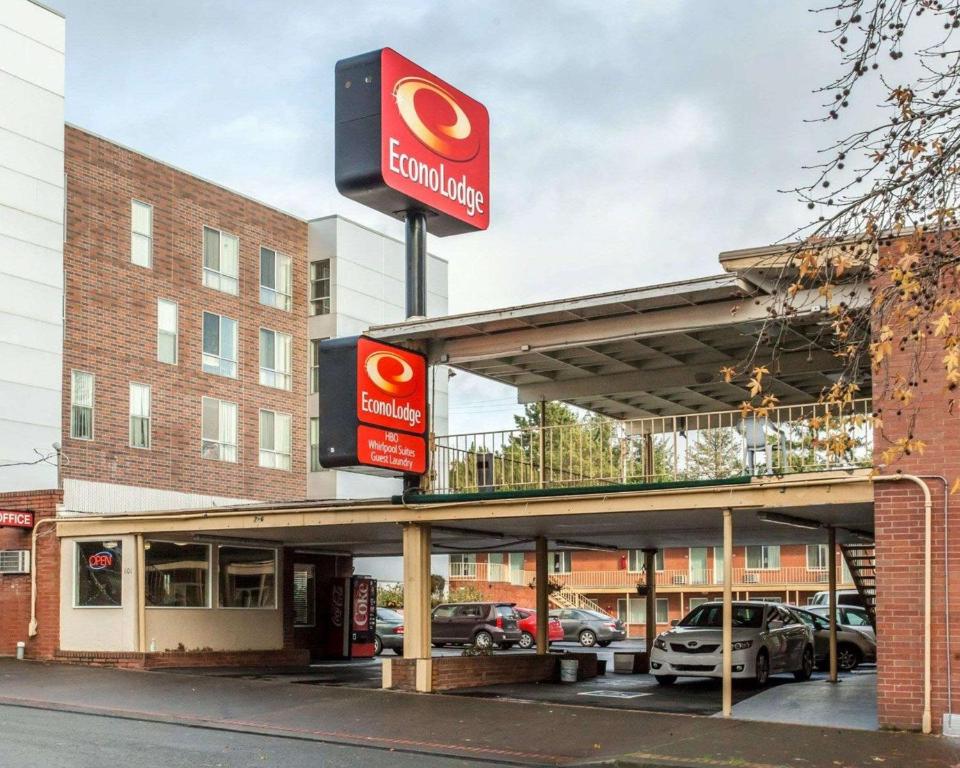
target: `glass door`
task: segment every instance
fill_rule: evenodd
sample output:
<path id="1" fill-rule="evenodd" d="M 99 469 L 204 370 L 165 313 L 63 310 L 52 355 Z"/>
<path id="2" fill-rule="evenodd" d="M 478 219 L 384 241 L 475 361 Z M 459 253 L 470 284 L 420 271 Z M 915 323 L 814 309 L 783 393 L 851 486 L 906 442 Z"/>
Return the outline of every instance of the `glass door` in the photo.
<path id="1" fill-rule="evenodd" d="M 689 548 L 689 583 L 694 584 L 705 584 L 708 580 L 708 572 L 707 568 L 708 556 L 708 548 L 705 547 Z"/>

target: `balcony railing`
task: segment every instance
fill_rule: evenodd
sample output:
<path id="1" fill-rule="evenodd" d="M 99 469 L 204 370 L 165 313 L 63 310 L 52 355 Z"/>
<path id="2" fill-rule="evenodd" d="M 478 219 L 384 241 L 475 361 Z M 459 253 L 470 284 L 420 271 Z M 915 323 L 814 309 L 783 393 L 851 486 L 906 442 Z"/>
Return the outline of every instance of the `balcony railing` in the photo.
<path id="1" fill-rule="evenodd" d="M 873 441 L 870 399 L 859 399 L 845 405 L 813 404 L 772 407 L 762 413 L 733 410 L 708 413 L 618 421 L 594 415 L 571 423 L 486 432 L 437 436 L 432 443 L 430 493 L 452 493 L 695 481 L 723 480 L 750 475 L 783 474 L 871 466 Z"/>

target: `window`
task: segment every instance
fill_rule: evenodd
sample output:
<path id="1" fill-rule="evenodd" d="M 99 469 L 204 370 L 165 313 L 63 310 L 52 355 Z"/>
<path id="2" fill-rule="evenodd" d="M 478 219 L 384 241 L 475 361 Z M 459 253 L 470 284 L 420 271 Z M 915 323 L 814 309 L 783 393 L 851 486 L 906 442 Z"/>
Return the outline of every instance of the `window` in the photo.
<path id="1" fill-rule="evenodd" d="M 455 579 L 459 578 L 464 579 L 476 579 L 477 571 L 476 554 L 455 554 L 457 555 L 450 555 L 449 567 L 450 565 L 450 578 Z"/>
<path id="2" fill-rule="evenodd" d="M 237 404 L 207 397 L 202 397 L 202 458 L 231 462 L 237 462 Z"/>
<path id="3" fill-rule="evenodd" d="M 310 315 L 323 315 L 330 314 L 331 308 L 331 290 L 330 259 L 311 262 L 311 272 Z"/>
<path id="4" fill-rule="evenodd" d="M 642 572 L 644 568 L 645 559 L 643 550 L 635 549 L 628 551 L 628 571 L 637 573 Z M 661 572 L 664 570 L 664 555 L 662 549 L 657 549 L 655 556 L 655 572 Z"/>
<path id="5" fill-rule="evenodd" d="M 238 291 L 238 276 L 239 242 L 237 237 L 208 227 L 204 227 L 203 234 L 203 285 L 217 290 L 236 295 Z"/>
<path id="6" fill-rule="evenodd" d="M 279 253 L 271 249 L 260 247 L 260 303 L 290 312 L 292 304 L 292 285 L 291 264 L 290 257 Z"/>
<path id="7" fill-rule="evenodd" d="M 276 551 L 272 549 L 267 549 L 227 546 L 220 546 L 219 551 L 219 606 L 226 608 L 274 608 L 276 601 L 275 593 Z"/>
<path id="8" fill-rule="evenodd" d="M 689 611 L 691 611 L 697 607 L 705 603 L 709 602 L 710 598 L 702 597 L 693 597 L 688 600 Z"/>
<path id="9" fill-rule="evenodd" d="M 819 571 L 826 570 L 828 566 L 827 545 L 820 544 L 806 545 L 806 556 L 807 570 L 814 571 Z"/>
<path id="10" fill-rule="evenodd" d="M 95 378 L 93 374 L 73 369 L 71 377 L 71 438 L 93 440 L 93 434 Z"/>
<path id="11" fill-rule="evenodd" d="M 646 600 L 642 598 L 619 598 L 618 603 L 618 618 L 628 624 L 646 624 Z M 656 624 L 669 624 L 669 598 L 656 598 Z"/>
<path id="12" fill-rule="evenodd" d="M 323 468 L 320 463 L 319 430 L 319 417 L 310 417 L 310 471 L 315 472 L 322 471 Z"/>
<path id="13" fill-rule="evenodd" d="M 291 465 L 291 452 L 290 447 L 291 439 L 291 415 L 265 410 L 260 410 L 260 442 L 259 463 L 261 467 L 289 470 Z"/>
<path id="14" fill-rule="evenodd" d="M 144 543 L 145 583 L 145 598 L 147 607 L 179 607 L 208 608 L 208 578 L 210 570 L 210 545 L 177 543 L 151 540 Z"/>
<path id="15" fill-rule="evenodd" d="M 120 607 L 122 603 L 122 543 L 115 540 L 78 542 L 76 546 L 76 561 L 75 574 L 76 578 L 75 603 L 76 607 Z"/>
<path id="16" fill-rule="evenodd" d="M 157 310 L 157 358 L 160 362 L 177 365 L 178 353 L 178 306 L 176 302 L 162 299 L 158 299 Z"/>
<path id="17" fill-rule="evenodd" d="M 840 614 L 840 623 L 844 625 L 855 626 L 871 626 L 869 618 L 865 610 L 857 608 L 841 607 L 838 611 Z"/>
<path id="18" fill-rule="evenodd" d="M 558 552 L 549 552 L 548 559 L 549 572 L 555 574 L 567 574 L 571 572 L 571 567 L 572 553 L 568 551 L 562 551 Z"/>
<path id="19" fill-rule="evenodd" d="M 709 583 L 708 558 L 708 548 L 704 547 L 693 547 L 689 549 L 689 578 L 691 584 L 705 584 Z"/>
<path id="20" fill-rule="evenodd" d="M 148 268 L 152 267 L 152 206 L 136 200 L 131 200 L 131 262 L 136 265 Z"/>
<path id="21" fill-rule="evenodd" d="M 237 378 L 237 322 L 227 317 L 207 312 L 203 312 L 203 345 L 202 368 L 205 372 L 232 378 Z"/>
<path id="22" fill-rule="evenodd" d="M 746 546 L 746 565 L 747 569 L 756 570 L 775 570 L 780 568 L 780 548 L 777 544 L 773 546 Z"/>
<path id="23" fill-rule="evenodd" d="M 313 627 L 316 623 L 316 601 L 315 578 L 315 566 L 311 564 L 294 564 L 293 575 L 293 592 L 294 626 L 303 627 Z"/>
<path id="24" fill-rule="evenodd" d="M 151 443 L 150 439 L 151 435 L 150 423 L 151 419 L 151 393 L 150 386 L 143 384 L 131 383 L 129 395 L 129 439 L 131 447 L 149 449 Z"/>
<path id="25" fill-rule="evenodd" d="M 292 384 L 291 335 L 260 328 L 260 385 L 290 390 Z"/>
<path id="26" fill-rule="evenodd" d="M 319 392 L 319 366 L 320 346 L 321 340 L 318 339 L 310 341 L 309 348 L 309 394 L 315 394 Z"/>

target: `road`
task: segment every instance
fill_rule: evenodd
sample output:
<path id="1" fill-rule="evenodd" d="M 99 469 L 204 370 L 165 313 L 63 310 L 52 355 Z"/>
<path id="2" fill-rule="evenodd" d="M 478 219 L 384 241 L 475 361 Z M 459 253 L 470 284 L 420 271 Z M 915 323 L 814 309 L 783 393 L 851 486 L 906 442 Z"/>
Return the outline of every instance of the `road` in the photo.
<path id="1" fill-rule="evenodd" d="M 372 748 L 326 744 L 316 742 L 97 716 L 31 709 L 0 705 L 0 766 L 19 766 L 23 768 L 46 768 L 50 766 L 69 766 L 73 768 L 103 768 L 107 766 L 128 766 L 132 768 L 373 768 L 387 767 L 448 768 L 476 765 L 478 761 Z"/>

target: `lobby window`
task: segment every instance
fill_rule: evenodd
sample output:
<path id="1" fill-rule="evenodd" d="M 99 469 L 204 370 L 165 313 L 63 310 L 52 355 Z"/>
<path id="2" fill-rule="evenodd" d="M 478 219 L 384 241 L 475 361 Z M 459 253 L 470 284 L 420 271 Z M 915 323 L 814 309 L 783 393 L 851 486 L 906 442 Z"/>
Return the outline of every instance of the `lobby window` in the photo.
<path id="1" fill-rule="evenodd" d="M 267 410 L 260 410 L 260 440 L 259 463 L 260 467 L 289 470 L 291 466 L 291 414 L 280 413 Z"/>
<path id="2" fill-rule="evenodd" d="M 317 339 L 309 341 L 309 394 L 315 394 L 319 392 L 319 379 L 320 373 L 319 366 L 320 346 L 321 340 Z"/>
<path id="3" fill-rule="evenodd" d="M 570 574 L 572 565 L 572 553 L 568 551 L 558 551 L 548 553 L 548 560 L 549 572 L 555 574 Z"/>
<path id="4" fill-rule="evenodd" d="M 116 540 L 76 542 L 75 591 L 75 606 L 80 607 L 120 607 L 122 603 L 122 576 L 123 572 L 122 553 L 122 543 Z"/>
<path id="5" fill-rule="evenodd" d="M 202 544 L 187 544 L 152 540 L 144 542 L 145 582 L 146 605 L 153 607 L 173 607 L 204 608 L 209 607 L 208 596 L 208 580 L 210 569 L 210 546 Z"/>
<path id="6" fill-rule="evenodd" d="M 292 301 L 292 286 L 291 263 L 290 257 L 279 253 L 271 249 L 260 247 L 260 303 L 287 311 L 291 311 Z"/>
<path id="7" fill-rule="evenodd" d="M 232 378 L 237 378 L 237 321 L 214 313 L 203 312 L 202 371 Z"/>
<path id="8" fill-rule="evenodd" d="M 269 387 L 290 390 L 292 385 L 292 340 L 291 335 L 260 328 L 260 384 Z"/>
<path id="9" fill-rule="evenodd" d="M 152 268 L 152 246 L 153 242 L 152 229 L 152 220 L 153 208 L 148 204 L 135 200 L 131 200 L 131 262 L 136 265 L 148 268 Z"/>
<path id="10" fill-rule="evenodd" d="M 176 365 L 178 360 L 178 306 L 176 302 L 158 298 L 157 309 L 157 359 L 161 362 Z"/>
<path id="11" fill-rule="evenodd" d="M 205 226 L 203 232 L 203 285 L 224 292 L 236 295 L 238 291 L 239 242 L 237 237 Z"/>
<path id="12" fill-rule="evenodd" d="M 638 573 L 643 571 L 645 562 L 643 550 L 638 549 L 628 550 L 628 571 Z M 664 570 L 664 555 L 662 549 L 657 549 L 655 556 L 655 572 L 661 572 Z"/>
<path id="13" fill-rule="evenodd" d="M 276 567 L 276 550 L 269 549 L 229 546 L 219 546 L 219 605 L 223 608 L 274 608 L 276 603 L 275 589 Z"/>
<path id="14" fill-rule="evenodd" d="M 331 308 L 331 268 L 329 259 L 312 262 L 310 268 L 310 315 L 323 315 L 330 314 Z"/>
<path id="15" fill-rule="evenodd" d="M 91 373 L 73 370 L 71 377 L 71 438 L 92 440 L 94 432 L 94 402 L 95 376 Z"/>
<path id="16" fill-rule="evenodd" d="M 746 546 L 746 568 L 752 570 L 775 570 L 780 568 L 780 548 L 777 544 L 773 546 Z"/>
<path id="17" fill-rule="evenodd" d="M 320 419 L 317 417 L 310 417 L 310 471 L 315 472 L 322 471 L 322 467 L 320 464 L 319 425 Z"/>
<path id="18" fill-rule="evenodd" d="M 129 394 L 129 441 L 131 447 L 149 449 L 151 444 L 151 389 L 149 385 L 135 383 L 131 383 Z"/>
<path id="19" fill-rule="evenodd" d="M 315 578 L 315 565 L 295 563 L 293 571 L 293 592 L 294 626 L 303 627 L 313 627 L 316 623 L 316 601 Z"/>
<path id="20" fill-rule="evenodd" d="M 818 544 L 806 545 L 806 556 L 807 570 L 814 571 L 825 571 L 828 567 L 828 545 Z"/>
<path id="21" fill-rule="evenodd" d="M 237 407 L 235 403 L 223 401 L 214 398 L 202 397 L 202 444 L 201 453 L 203 458 L 229 462 L 237 462 Z"/>

